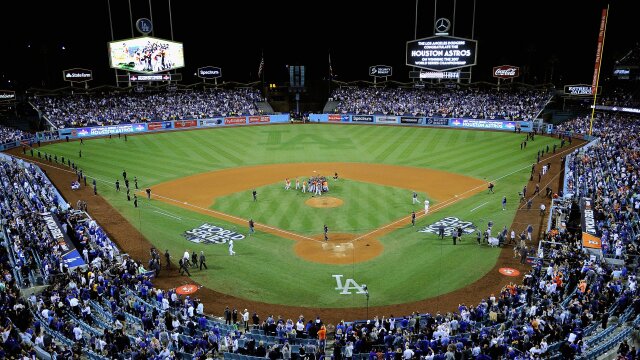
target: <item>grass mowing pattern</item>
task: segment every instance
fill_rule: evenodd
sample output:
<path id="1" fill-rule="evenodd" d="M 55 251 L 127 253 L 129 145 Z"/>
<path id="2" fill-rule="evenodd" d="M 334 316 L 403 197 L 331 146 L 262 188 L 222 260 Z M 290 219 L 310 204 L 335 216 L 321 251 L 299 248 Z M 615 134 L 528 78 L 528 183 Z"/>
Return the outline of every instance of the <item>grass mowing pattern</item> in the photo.
<path id="1" fill-rule="evenodd" d="M 404 189 L 350 180 L 342 178 L 338 182 L 329 179 L 330 192 L 322 195 L 336 197 L 344 201 L 342 206 L 334 208 L 314 208 L 306 205 L 305 201 L 311 198 L 312 194 L 294 190 L 294 184 L 290 190 L 285 190 L 281 183 L 256 188 L 261 200 L 254 203 L 249 192 L 239 192 L 218 198 L 211 208 L 229 214 L 245 218 L 252 218 L 257 222 L 306 235 L 322 234 L 324 224 L 328 224 L 331 232 L 350 233 L 361 233 L 371 231 L 389 223 L 403 216 L 408 216 L 412 210 L 418 211 L 425 208 L 421 204 L 411 205 L 411 191 Z M 418 198 L 424 200 L 426 195 L 418 192 Z M 431 204 L 437 203 L 431 199 Z"/>
<path id="2" fill-rule="evenodd" d="M 99 192 L 160 249 L 168 249 L 176 258 L 186 249 L 206 252 L 210 271 L 193 271 L 193 279 L 221 292 L 268 302 L 315 307 L 360 307 L 366 304 L 362 295 L 341 295 L 335 289 L 333 274 L 342 274 L 370 287 L 370 306 L 407 302 L 435 296 L 464 286 L 481 277 L 493 266 L 499 250 L 473 245 L 471 237 L 455 248 L 450 239 L 438 240 L 435 235 L 422 233 L 417 230 L 446 216 L 455 216 L 484 228 L 488 220 L 493 220 L 497 229 L 511 223 L 518 200 L 517 193 L 529 177 L 529 166 L 535 161 L 536 151 L 557 143 L 556 139 L 539 137 L 524 150 L 520 150 L 520 143 L 526 135 L 500 132 L 466 131 L 432 128 L 320 125 L 284 125 L 174 132 L 123 138 L 85 140 L 82 146 L 79 142 L 61 143 L 44 146 L 40 151 L 73 160 L 90 178 L 97 177 Z M 141 200 L 139 209 L 135 209 L 122 192 L 115 193 L 114 184 L 125 168 L 130 177 L 138 176 L 140 188 L 197 173 L 238 166 L 278 163 L 325 161 L 380 163 L 431 168 L 463 174 L 487 180 L 504 177 L 496 183 L 495 194 L 478 194 L 419 220 L 415 229 L 409 226 L 391 233 L 380 239 L 386 248 L 383 255 L 368 262 L 340 266 L 309 263 L 296 257 L 292 249 L 292 241 L 259 232 L 251 238 L 235 242 L 236 257 L 228 256 L 226 245 L 206 245 L 189 243 L 180 234 L 206 222 L 247 233 L 242 227 L 156 201 Z M 503 195 L 508 197 L 508 210 L 502 212 L 500 202 Z M 308 233 L 318 233 L 320 229 L 310 223 Z M 402 199 L 409 204 L 410 198 L 405 195 Z M 77 157 L 82 148 L 82 158 Z"/>

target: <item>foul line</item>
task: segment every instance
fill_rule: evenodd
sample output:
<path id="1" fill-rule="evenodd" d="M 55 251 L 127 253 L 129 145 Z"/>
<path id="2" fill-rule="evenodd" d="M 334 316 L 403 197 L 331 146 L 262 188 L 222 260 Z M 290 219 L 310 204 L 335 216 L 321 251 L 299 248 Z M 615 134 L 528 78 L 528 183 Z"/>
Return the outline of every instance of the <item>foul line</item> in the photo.
<path id="1" fill-rule="evenodd" d="M 154 212 L 162 215 L 176 219 L 181 221 L 183 219 L 181 218 L 161 211 L 155 210 L 154 210 Z"/>
<path id="2" fill-rule="evenodd" d="M 470 212 L 472 212 L 483 206 L 487 204 L 489 202 L 486 202 L 470 210 Z"/>

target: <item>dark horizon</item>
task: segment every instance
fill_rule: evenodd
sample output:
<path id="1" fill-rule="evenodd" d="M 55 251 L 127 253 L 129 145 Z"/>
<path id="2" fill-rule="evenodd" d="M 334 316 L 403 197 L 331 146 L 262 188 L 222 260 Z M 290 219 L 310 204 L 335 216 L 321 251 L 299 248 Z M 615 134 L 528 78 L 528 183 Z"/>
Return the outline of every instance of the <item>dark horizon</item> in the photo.
<path id="1" fill-rule="evenodd" d="M 201 81 L 193 75 L 198 67 L 210 65 L 222 67 L 223 81 L 253 82 L 259 80 L 257 73 L 263 51 L 265 60 L 265 81 L 281 83 L 288 80 L 286 65 L 307 65 L 309 85 L 328 79 L 329 69 L 328 59 L 330 53 L 335 80 L 371 80 L 367 72 L 369 66 L 382 64 L 394 66 L 392 80 L 407 82 L 410 69 L 405 63 L 405 41 L 414 40 L 415 0 L 379 6 L 360 1 L 346 4 L 333 0 L 303 4 L 291 1 L 251 4 L 236 2 L 172 2 L 173 39 L 184 44 L 185 68 L 177 70 L 183 75 L 183 85 Z M 535 84 L 551 82 L 559 84 L 591 83 L 601 11 L 607 4 L 602 1 L 585 2 L 573 1 L 558 2 L 542 1 L 525 8 L 508 1 L 499 0 L 489 3 L 478 1 L 473 35 L 478 42 L 477 65 L 472 68 L 473 81 L 496 81 L 491 74 L 492 67 L 505 64 L 519 66 L 524 74 L 517 80 Z M 2 60 L 0 89 L 23 90 L 30 87 L 58 88 L 67 85 L 62 79 L 62 70 L 79 67 L 93 70 L 94 79 L 89 86 L 115 85 L 113 70 L 108 67 L 107 44 L 111 39 L 107 0 L 96 1 L 89 9 L 86 2 L 73 0 L 62 3 L 37 3 L 28 1 L 17 3 L 15 11 L 5 11 L 0 17 L 0 26 L 7 42 Z M 633 48 L 640 38 L 639 32 L 627 30 L 635 15 L 629 2 L 618 1 L 611 4 L 603 61 L 601 82 L 611 76 L 614 61 Z M 111 0 L 114 40 L 132 38 L 128 1 Z M 168 0 L 151 1 L 155 37 L 170 39 Z M 458 0 L 454 36 L 471 37 L 473 0 Z M 433 36 L 434 1 L 420 0 L 418 10 L 417 38 Z M 132 18 L 149 17 L 149 2 L 132 1 Z M 454 3 L 439 0 L 437 17 L 451 17 Z M 133 36 L 141 36 L 135 29 Z"/>

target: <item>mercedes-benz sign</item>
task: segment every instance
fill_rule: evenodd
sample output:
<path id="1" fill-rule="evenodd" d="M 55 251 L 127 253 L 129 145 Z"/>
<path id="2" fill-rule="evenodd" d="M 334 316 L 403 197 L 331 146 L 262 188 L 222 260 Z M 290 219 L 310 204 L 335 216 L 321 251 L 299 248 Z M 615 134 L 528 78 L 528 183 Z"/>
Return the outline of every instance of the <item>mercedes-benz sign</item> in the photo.
<path id="1" fill-rule="evenodd" d="M 71 69 L 63 70 L 63 80 L 71 82 L 86 82 L 92 80 L 92 70 L 77 68 Z"/>
<path id="2" fill-rule="evenodd" d="M 431 37 L 408 41 L 406 47 L 406 65 L 434 71 L 446 71 L 476 65 L 477 49 L 477 41 L 469 39 L 460 38 L 449 36 L 435 36 Z"/>
<path id="3" fill-rule="evenodd" d="M 204 79 L 212 79 L 221 77 L 221 68 L 212 66 L 206 66 L 197 69 L 197 76 Z"/>
<path id="4" fill-rule="evenodd" d="M 392 76 L 392 68 L 391 66 L 383 65 L 377 65 L 373 66 L 370 66 L 369 71 L 369 75 L 375 77 L 387 77 Z"/>

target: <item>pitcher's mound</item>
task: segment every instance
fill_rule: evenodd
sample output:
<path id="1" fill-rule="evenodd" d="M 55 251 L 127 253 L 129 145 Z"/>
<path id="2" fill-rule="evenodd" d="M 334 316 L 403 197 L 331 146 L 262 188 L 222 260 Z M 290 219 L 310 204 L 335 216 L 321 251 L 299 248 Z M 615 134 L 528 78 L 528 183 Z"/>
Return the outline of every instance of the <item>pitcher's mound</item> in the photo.
<path id="1" fill-rule="evenodd" d="M 313 237 L 321 241 L 299 241 L 295 244 L 294 249 L 295 253 L 300 257 L 306 260 L 319 263 L 330 264 L 348 264 L 366 261 L 374 258 L 380 255 L 383 250 L 383 246 L 377 239 L 371 238 L 364 238 L 354 242 L 355 235 L 351 234 L 345 234 L 329 233 L 329 241 L 325 242 L 322 234 Z"/>
<path id="2" fill-rule="evenodd" d="M 344 201 L 338 198 L 325 196 L 321 196 L 317 197 L 313 197 L 304 202 L 305 204 L 311 207 L 322 208 L 331 208 L 338 207 L 344 204 Z"/>

